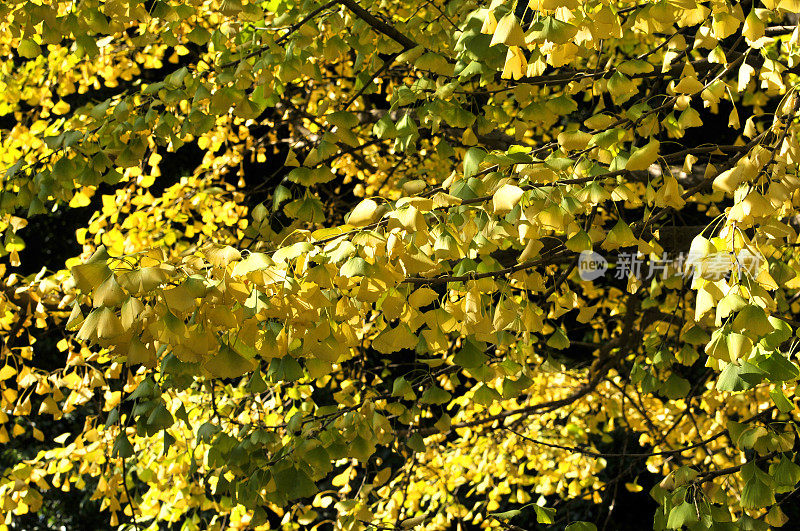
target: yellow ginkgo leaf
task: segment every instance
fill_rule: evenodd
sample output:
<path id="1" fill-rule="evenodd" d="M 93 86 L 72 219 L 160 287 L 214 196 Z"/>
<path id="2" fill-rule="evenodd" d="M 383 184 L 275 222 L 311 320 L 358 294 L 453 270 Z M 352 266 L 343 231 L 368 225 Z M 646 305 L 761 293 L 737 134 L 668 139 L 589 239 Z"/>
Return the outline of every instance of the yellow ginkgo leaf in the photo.
<path id="1" fill-rule="evenodd" d="M 677 209 L 682 209 L 686 202 L 682 197 L 684 191 L 682 186 L 677 181 L 674 176 L 670 175 L 665 176 L 663 185 L 659 188 L 656 194 L 655 201 L 656 206 L 661 207 L 671 207 Z"/>
<path id="2" fill-rule="evenodd" d="M 472 127 L 467 127 L 462 135 L 462 141 L 464 145 L 469 146 L 473 146 L 478 144 L 478 139 Z"/>
<path id="3" fill-rule="evenodd" d="M 704 86 L 696 77 L 692 76 L 688 76 L 682 78 L 675 86 L 673 90 L 675 93 L 692 95 L 697 93 L 703 90 Z"/>
<path id="4" fill-rule="evenodd" d="M 527 72 L 528 64 L 524 54 L 518 46 L 510 46 L 508 50 L 501 78 L 518 80 L 524 76 Z"/>
<path id="5" fill-rule="evenodd" d="M 619 120 L 608 114 L 600 113 L 585 120 L 583 123 L 586 127 L 592 130 L 602 130 L 607 128 Z"/>
<path id="6" fill-rule="evenodd" d="M 118 307 L 128 297 L 117 282 L 115 277 L 112 273 L 95 289 L 93 297 L 93 304 L 95 308 L 103 306 L 110 307 Z"/>
<path id="7" fill-rule="evenodd" d="M 190 291 L 186 286 L 183 285 L 167 289 L 162 292 L 165 301 L 169 310 L 177 314 L 185 314 L 195 307 L 195 300 Z"/>
<path id="8" fill-rule="evenodd" d="M 525 35 L 516 17 L 513 13 L 508 13 L 498 21 L 497 25 L 494 31 L 490 46 L 502 43 L 508 46 L 515 46 L 520 47 L 525 46 Z"/>
<path id="9" fill-rule="evenodd" d="M 217 267 L 226 267 L 230 262 L 241 259 L 241 253 L 231 246 L 223 246 L 213 245 L 207 247 L 204 249 L 206 257 L 210 263 Z"/>
<path id="10" fill-rule="evenodd" d="M 621 220 L 618 220 L 614 227 L 609 232 L 601 245 L 602 249 L 610 250 L 622 247 L 626 247 L 636 245 L 637 240 L 633 232 L 628 225 Z"/>
<path id="11" fill-rule="evenodd" d="M 63 115 L 70 111 L 70 106 L 65 100 L 61 100 L 52 107 L 52 112 L 57 115 Z"/>
<path id="12" fill-rule="evenodd" d="M 75 193 L 69 203 L 70 208 L 78 208 L 85 207 L 91 204 L 91 197 L 94 193 L 88 189 L 84 189 Z"/>
<path id="13" fill-rule="evenodd" d="M 659 154 L 660 142 L 654 139 L 644 146 L 633 151 L 627 161 L 625 169 L 629 171 L 640 171 L 647 170 L 657 159 Z"/>
<path id="14" fill-rule="evenodd" d="M 119 318 L 115 312 L 107 307 L 104 307 L 94 311 L 99 312 L 96 329 L 97 337 L 105 340 L 112 339 L 122 335 L 125 332 Z"/>
<path id="15" fill-rule="evenodd" d="M 79 326 L 83 323 L 84 319 L 81 309 L 79 304 L 74 304 L 73 308 L 68 318 L 65 326 L 69 331 L 73 331 L 77 330 Z"/>
<path id="16" fill-rule="evenodd" d="M 726 192 L 731 194 L 744 180 L 744 174 L 742 168 L 738 165 L 721 173 L 716 177 L 714 179 L 712 185 L 714 189 Z"/>
<path id="17" fill-rule="evenodd" d="M 692 107 L 688 107 L 681 113 L 678 119 L 678 125 L 683 129 L 702 126 L 703 124 L 698 111 Z"/>
<path id="18" fill-rule="evenodd" d="M 581 230 L 566 240 L 565 245 L 568 249 L 574 252 L 579 253 L 583 251 L 587 251 L 592 249 L 592 242 L 590 236 L 585 231 Z"/>
<path id="19" fill-rule="evenodd" d="M 712 21 L 712 28 L 714 35 L 718 40 L 722 40 L 735 33 L 739 28 L 742 23 L 742 19 L 737 16 L 741 12 L 741 8 L 737 14 L 721 11 L 714 14 Z"/>
<path id="20" fill-rule="evenodd" d="M 433 290 L 427 287 L 423 287 L 416 290 L 409 296 L 408 301 L 409 305 L 414 308 L 420 308 L 429 304 L 438 298 L 438 294 Z"/>
<path id="21" fill-rule="evenodd" d="M 505 184 L 493 194 L 493 207 L 495 213 L 506 213 L 512 210 L 519 202 L 525 192 L 520 187 L 509 184 Z"/>
<path id="22" fill-rule="evenodd" d="M 53 399 L 52 395 L 48 395 L 42 402 L 39 409 L 38 414 L 49 414 L 55 417 L 61 416 L 62 412 L 55 400 Z"/>
<path id="23" fill-rule="evenodd" d="M 746 336 L 740 333 L 732 332 L 726 336 L 726 344 L 730 361 L 732 362 L 736 362 L 741 359 L 748 357 L 753 347 L 752 341 Z"/>
<path id="24" fill-rule="evenodd" d="M 387 329 L 372 342 L 373 348 L 382 353 L 387 354 L 408 348 L 412 348 L 418 343 L 418 338 L 411 333 L 406 325 L 402 323 L 395 327 Z"/>
<path id="25" fill-rule="evenodd" d="M 136 297 L 128 297 L 126 301 L 122 304 L 121 313 L 121 321 L 123 326 L 126 330 L 131 328 L 138 319 L 144 309 L 144 305 Z"/>
<path id="26" fill-rule="evenodd" d="M 81 340 L 88 341 L 96 338 L 98 325 L 101 314 L 101 310 L 106 310 L 111 311 L 106 308 L 96 309 L 87 315 L 76 335 L 77 338 Z"/>
<path id="27" fill-rule="evenodd" d="M 558 135 L 557 139 L 560 146 L 565 150 L 571 151 L 572 150 L 584 150 L 592 139 L 592 135 L 589 133 L 581 131 L 574 131 L 572 132 L 563 132 Z"/>
<path id="28" fill-rule="evenodd" d="M 92 291 L 104 281 L 108 276 L 112 274 L 110 269 L 107 264 L 109 256 L 104 247 L 100 247 L 90 258 L 86 263 L 73 266 L 70 271 L 77 285 L 80 290 L 87 293 Z"/>
<path id="29" fill-rule="evenodd" d="M 486 35 L 493 34 L 497 27 L 497 21 L 494 15 L 493 10 L 487 9 L 481 29 L 481 33 Z"/>
<path id="30" fill-rule="evenodd" d="M 0 371 L 0 381 L 6 380 L 17 374 L 17 370 L 10 365 L 4 365 Z"/>
<path id="31" fill-rule="evenodd" d="M 631 79 L 619 72 L 615 72 L 607 82 L 607 89 L 615 104 L 619 105 L 626 102 L 636 94 L 636 85 Z"/>
<path id="32" fill-rule="evenodd" d="M 543 10 L 554 11 L 559 8 L 563 7 L 567 9 L 576 9 L 579 5 L 578 0 L 541 0 L 541 4 L 540 8 Z"/>
<path id="33" fill-rule="evenodd" d="M 355 227 L 363 227 L 372 223 L 376 220 L 378 212 L 379 206 L 373 199 L 364 199 L 354 208 L 347 220 L 348 224 Z"/>
<path id="34" fill-rule="evenodd" d="M 137 270 L 129 271 L 120 274 L 118 280 L 120 284 L 125 290 L 134 295 L 139 295 L 153 290 L 166 281 L 169 277 L 167 271 L 159 267 L 149 266 Z"/>
<path id="35" fill-rule="evenodd" d="M 137 364 L 141 364 L 147 366 L 152 366 L 156 360 L 156 352 L 152 349 L 148 349 L 138 337 L 133 337 L 128 345 L 127 352 L 127 363 L 132 365 Z"/>
<path id="36" fill-rule="evenodd" d="M 519 261 L 524 262 L 530 260 L 538 255 L 540 251 L 544 246 L 544 245 L 540 240 L 536 239 L 530 239 L 527 243 L 525 247 L 519 257 Z"/>
<path id="37" fill-rule="evenodd" d="M 747 17 L 745 18 L 744 25 L 742 29 L 742 34 L 749 45 L 753 45 L 757 40 L 764 36 L 766 25 L 757 15 L 755 10 L 751 10 Z"/>

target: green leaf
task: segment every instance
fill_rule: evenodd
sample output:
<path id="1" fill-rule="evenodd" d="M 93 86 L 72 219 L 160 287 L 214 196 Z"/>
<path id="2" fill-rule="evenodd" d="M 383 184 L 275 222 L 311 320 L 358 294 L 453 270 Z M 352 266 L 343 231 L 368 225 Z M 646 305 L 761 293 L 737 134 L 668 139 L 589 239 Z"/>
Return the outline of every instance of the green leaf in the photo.
<path id="1" fill-rule="evenodd" d="M 788 324 L 781 320 L 771 316 L 768 319 L 774 330 L 761 340 L 761 344 L 768 350 L 771 351 L 780 347 L 780 345 L 791 338 L 793 333 L 792 329 Z"/>
<path id="2" fill-rule="evenodd" d="M 519 510 L 511 510 L 503 512 L 494 513 L 490 513 L 490 517 L 491 516 L 498 519 L 508 520 L 513 518 L 523 513 Z"/>
<path id="3" fill-rule="evenodd" d="M 731 363 L 727 365 L 720 375 L 717 382 L 716 389 L 722 391 L 744 391 L 760 383 L 762 379 L 763 373 L 759 368 L 745 361 L 741 366 Z"/>
<path id="4" fill-rule="evenodd" d="M 378 120 L 373 127 L 373 134 L 380 139 L 393 139 L 397 137 L 398 133 L 397 129 L 393 121 L 390 119 L 388 114 L 386 114 Z"/>
<path id="5" fill-rule="evenodd" d="M 185 36 L 189 41 L 199 46 L 202 46 L 208 44 L 211 38 L 211 34 L 204 28 L 200 26 L 196 26 Z"/>
<path id="6" fill-rule="evenodd" d="M 557 114 L 565 116 L 578 110 L 578 103 L 566 94 L 562 94 L 554 98 L 550 98 L 545 105 L 549 110 Z M 558 169 L 556 166 L 570 160 L 563 157 L 552 157 L 547 160 L 548 165 L 554 169 Z M 555 159 L 560 159 L 560 162 L 559 162 Z"/>
<path id="7" fill-rule="evenodd" d="M 516 381 L 505 377 L 502 386 L 502 398 L 507 399 L 516 398 L 532 385 L 533 381 L 526 375 L 522 374 Z"/>
<path id="8" fill-rule="evenodd" d="M 323 446 L 318 445 L 305 453 L 303 456 L 305 460 L 315 471 L 319 477 L 325 476 L 332 470 L 333 466 L 331 462 L 331 456 Z"/>
<path id="9" fill-rule="evenodd" d="M 112 457 L 118 457 L 125 458 L 133 456 L 134 452 L 133 446 L 124 433 L 120 433 L 116 438 L 112 450 Z"/>
<path id="10" fill-rule="evenodd" d="M 800 370 L 795 363 L 791 361 L 784 355 L 778 352 L 775 352 L 758 362 L 758 368 L 764 371 L 766 378 L 773 382 L 781 382 L 789 380 L 796 380 L 800 374 Z"/>
<path id="11" fill-rule="evenodd" d="M 291 191 L 286 187 L 282 185 L 278 185 L 275 189 L 273 193 L 273 203 L 272 208 L 273 212 L 277 211 L 280 205 L 284 202 L 292 198 Z"/>
<path id="12" fill-rule="evenodd" d="M 482 383 L 474 393 L 473 397 L 473 401 L 477 403 L 488 407 L 497 400 L 502 399 L 499 393 L 493 389 L 489 387 Z"/>
<path id="13" fill-rule="evenodd" d="M 528 34 L 527 38 L 537 40 L 547 40 L 559 44 L 564 44 L 571 40 L 577 33 L 578 29 L 576 26 L 559 20 L 551 16 L 546 16 L 534 24 L 531 30 Z"/>
<path id="14" fill-rule="evenodd" d="M 184 81 L 189 73 L 188 68 L 184 66 L 180 68 L 168 75 L 164 79 L 164 83 L 168 88 L 175 89 L 182 86 Z"/>
<path id="15" fill-rule="evenodd" d="M 671 373 L 666 382 L 663 383 L 661 390 L 668 398 L 672 399 L 685 398 L 688 394 L 691 388 L 690 382 L 674 373 Z"/>
<path id="16" fill-rule="evenodd" d="M 418 126 L 413 118 L 410 113 L 408 113 L 403 115 L 397 124 L 397 131 L 399 137 L 406 136 L 411 136 L 418 135 Z"/>
<path id="17" fill-rule="evenodd" d="M 371 269 L 370 264 L 360 257 L 351 257 L 341 266 L 340 273 L 344 278 L 362 277 L 366 277 L 370 275 Z"/>
<path id="18" fill-rule="evenodd" d="M 157 385 L 151 376 L 143 379 L 137 387 L 125 400 L 133 400 L 152 397 L 157 389 Z"/>
<path id="19" fill-rule="evenodd" d="M 477 190 L 480 190 L 480 182 L 474 178 L 470 178 L 468 179 L 463 179 L 456 182 L 451 189 L 451 194 L 456 197 L 463 200 L 476 199 L 478 196 Z"/>
<path id="20" fill-rule="evenodd" d="M 42 53 L 41 46 L 31 39 L 22 39 L 17 47 L 17 51 L 21 57 L 32 59 L 40 56 Z"/>
<path id="21" fill-rule="evenodd" d="M 485 343 L 473 341 L 472 339 L 467 339 L 462 345 L 462 347 L 454 357 L 452 362 L 465 368 L 473 368 L 478 367 L 484 364 L 488 358 L 484 352 L 486 348 Z"/>
<path id="22" fill-rule="evenodd" d="M 112 273 L 106 261 L 110 258 L 105 249 L 102 245 L 89 259 L 86 263 L 74 266 L 70 270 L 78 288 L 82 291 L 88 293 L 101 284 Z"/>
<path id="23" fill-rule="evenodd" d="M 763 436 L 767 434 L 766 430 L 762 427 L 758 426 L 751 426 L 741 431 L 735 439 L 733 439 L 737 447 L 743 450 L 753 448 Z"/>
<path id="24" fill-rule="evenodd" d="M 215 424 L 211 422 L 206 422 L 199 426 L 196 434 L 198 441 L 203 442 L 210 442 L 214 436 L 216 434 L 221 431 L 221 428 Z"/>
<path id="25" fill-rule="evenodd" d="M 406 442 L 407 446 L 416 452 L 425 452 L 426 448 L 423 437 L 417 431 L 410 436 Z"/>
<path id="26" fill-rule="evenodd" d="M 594 523 L 582 521 L 577 522 L 573 522 L 566 526 L 565 531 L 597 531 L 597 527 Z"/>
<path id="27" fill-rule="evenodd" d="M 553 523 L 556 512 L 556 509 L 544 507 L 537 504 L 534 504 L 533 506 L 536 513 L 537 523 L 548 525 Z"/>
<path id="28" fill-rule="evenodd" d="M 269 388 L 263 378 L 262 374 L 260 370 L 255 370 L 252 375 L 247 385 L 248 391 L 256 394 L 266 392 Z"/>
<path id="29" fill-rule="evenodd" d="M 769 474 L 774 480 L 776 484 L 782 488 L 776 490 L 780 492 L 785 492 L 793 488 L 800 480 L 800 467 L 790 458 L 784 455 L 779 462 L 771 465 Z"/>
<path id="30" fill-rule="evenodd" d="M 375 451 L 375 446 L 374 442 L 359 435 L 352 440 L 348 447 L 348 455 L 357 459 L 362 463 L 366 463 Z"/>
<path id="31" fill-rule="evenodd" d="M 105 423 L 106 426 L 111 426 L 118 423 L 120 418 L 119 411 L 118 407 L 113 407 L 106 418 Z"/>
<path id="32" fill-rule="evenodd" d="M 785 395 L 781 389 L 776 387 L 769 393 L 776 407 L 783 413 L 787 413 L 794 410 L 794 405 Z"/>
<path id="33" fill-rule="evenodd" d="M 404 397 L 407 399 L 413 399 L 414 395 L 412 387 L 409 383 L 403 376 L 395 379 L 393 383 L 392 396 L 395 397 Z"/>
<path id="34" fill-rule="evenodd" d="M 149 434 L 153 434 L 159 431 L 170 427 L 174 424 L 174 420 L 171 414 L 168 410 L 163 402 L 160 402 L 153 410 L 148 417 L 146 424 Z"/>
<path id="35" fill-rule="evenodd" d="M 221 344 L 217 355 L 209 359 L 204 366 L 214 378 L 235 378 L 241 376 L 254 369 L 256 365 L 254 360 L 245 358 L 239 354 L 229 346 L 223 343 Z"/>
<path id="36" fill-rule="evenodd" d="M 692 345 L 702 345 L 707 343 L 711 340 L 709 334 L 698 325 L 693 325 L 681 335 L 681 340 L 682 340 Z"/>
<path id="37" fill-rule="evenodd" d="M 268 375 L 273 382 L 282 382 L 280 381 L 290 382 L 297 381 L 303 377 L 303 371 L 298 361 L 292 356 L 288 354 L 282 358 L 273 358 L 269 366 Z"/>
<path id="38" fill-rule="evenodd" d="M 767 317 L 764 309 L 754 304 L 750 304 L 741 309 L 734 319 L 733 324 L 734 329 L 744 332 L 752 337 L 756 336 L 763 337 L 771 333 L 774 329 Z"/>
<path id="39" fill-rule="evenodd" d="M 467 150 L 464 159 L 464 176 L 466 180 L 478 173 L 479 166 L 486 156 L 486 152 L 480 148 L 472 147 Z"/>
<path id="40" fill-rule="evenodd" d="M 292 218 L 311 223 L 318 223 L 324 221 L 325 217 L 322 202 L 317 198 L 308 193 L 304 198 L 293 201 L 284 207 L 284 211 L 286 215 Z"/>
<path id="41" fill-rule="evenodd" d="M 667 527 L 671 529 L 680 529 L 687 525 L 692 524 L 698 521 L 697 513 L 694 505 L 684 501 L 684 502 L 674 507 L 670 510 L 667 523 Z"/>
<path id="42" fill-rule="evenodd" d="M 434 386 L 425 390 L 420 400 L 421 403 L 428 404 L 443 404 L 449 402 L 453 396 L 449 392 L 438 387 Z"/>
<path id="43" fill-rule="evenodd" d="M 688 466 L 683 466 L 675 470 L 672 474 L 676 487 L 680 487 L 689 484 L 697 478 L 698 472 L 694 469 Z"/>
<path id="44" fill-rule="evenodd" d="M 738 446 L 738 442 L 745 430 L 749 427 L 745 424 L 730 420 L 726 423 L 726 427 L 734 444 Z"/>
<path id="45" fill-rule="evenodd" d="M 568 348 L 570 344 L 570 342 L 565 332 L 562 328 L 558 327 L 554 331 L 552 335 L 547 340 L 546 345 L 550 347 L 558 350 L 562 350 Z"/>
<path id="46" fill-rule="evenodd" d="M 293 467 L 290 467 L 274 473 L 275 482 L 279 491 L 285 494 L 288 500 L 292 500 L 312 496 L 318 492 L 317 486 L 311 479 L 306 472 Z"/>
<path id="47" fill-rule="evenodd" d="M 741 472 L 743 478 L 747 478 L 741 497 L 741 506 L 746 509 L 757 509 L 773 505 L 775 502 L 773 486 L 773 480 L 766 474 L 759 469 L 753 462 L 749 462 L 742 468 Z"/>
<path id="48" fill-rule="evenodd" d="M 162 455 L 167 455 L 169 449 L 172 444 L 176 441 L 175 437 L 170 434 L 165 428 L 162 432 L 163 438 L 163 451 Z"/>

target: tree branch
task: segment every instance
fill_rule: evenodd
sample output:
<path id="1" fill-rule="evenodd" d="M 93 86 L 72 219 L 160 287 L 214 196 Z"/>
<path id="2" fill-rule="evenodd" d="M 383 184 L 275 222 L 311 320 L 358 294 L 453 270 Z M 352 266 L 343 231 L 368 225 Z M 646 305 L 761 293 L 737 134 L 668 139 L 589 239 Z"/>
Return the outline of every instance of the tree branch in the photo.
<path id="1" fill-rule="evenodd" d="M 402 33 L 392 26 L 374 16 L 365 9 L 359 5 L 353 0 L 339 0 L 340 3 L 352 11 L 357 17 L 361 19 L 377 31 L 385 35 L 400 44 L 406 49 L 411 49 L 417 47 L 417 43 Z"/>
<path id="2" fill-rule="evenodd" d="M 704 440 L 694 444 L 677 449 L 656 452 L 638 453 L 605 453 L 586 450 L 576 447 L 569 447 L 537 440 L 526 436 L 506 426 L 502 426 L 502 428 L 513 433 L 524 440 L 536 444 L 552 448 L 559 449 L 592 457 L 600 458 L 623 457 L 635 457 L 639 458 L 666 455 L 671 455 L 698 448 L 727 434 L 727 430 L 724 430 Z"/>

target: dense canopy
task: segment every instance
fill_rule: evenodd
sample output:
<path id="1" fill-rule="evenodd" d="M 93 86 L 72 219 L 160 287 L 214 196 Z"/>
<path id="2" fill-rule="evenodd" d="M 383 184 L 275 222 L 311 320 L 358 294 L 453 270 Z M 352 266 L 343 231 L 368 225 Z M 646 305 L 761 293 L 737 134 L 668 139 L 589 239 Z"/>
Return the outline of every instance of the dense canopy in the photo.
<path id="1" fill-rule="evenodd" d="M 59 529 L 81 512 L 102 511 L 98 525 L 127 529 L 517 529 L 713 529 L 767 529 L 800 517 L 796 387 L 800 289 L 799 1 L 662 0 L 642 3 L 612 0 L 296 0 L 11 0 L 0 3 L 0 254 L 0 485 L 1 529 Z"/>

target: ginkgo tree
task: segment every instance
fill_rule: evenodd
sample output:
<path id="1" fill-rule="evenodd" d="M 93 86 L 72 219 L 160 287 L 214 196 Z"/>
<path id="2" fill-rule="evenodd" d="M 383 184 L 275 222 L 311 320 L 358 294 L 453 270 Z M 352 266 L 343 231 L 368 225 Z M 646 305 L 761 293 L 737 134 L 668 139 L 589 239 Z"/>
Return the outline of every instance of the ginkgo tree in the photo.
<path id="1" fill-rule="evenodd" d="M 800 480 L 797 428 L 800 195 L 799 165 L 800 1 L 661 0 L 653 2 L 598 0 L 329 0 L 188 0 L 11 1 L 0 4 L 0 154 L 2 158 L 0 300 L 0 443 L 29 440 L 42 449 L 1 471 L 2 529 L 14 529 L 56 491 L 82 491 L 121 529 L 409 528 L 438 529 L 565 527 L 570 530 L 640 528 L 617 508 L 626 499 L 650 508 L 654 529 L 767 529 L 790 521 Z M 78 228 L 51 226 L 53 235 L 76 244 L 76 256 L 50 262 L 31 252 L 39 228 L 71 209 L 93 212 Z"/>

